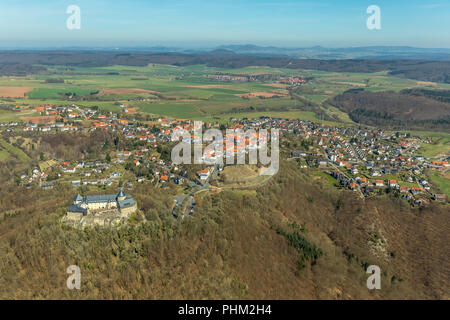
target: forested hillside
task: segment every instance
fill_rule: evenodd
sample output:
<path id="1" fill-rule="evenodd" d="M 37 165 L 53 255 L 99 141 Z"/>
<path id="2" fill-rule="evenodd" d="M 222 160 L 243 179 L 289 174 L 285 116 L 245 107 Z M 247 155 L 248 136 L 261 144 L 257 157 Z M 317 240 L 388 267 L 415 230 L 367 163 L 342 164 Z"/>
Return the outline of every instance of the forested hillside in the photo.
<path id="1" fill-rule="evenodd" d="M 416 129 L 450 131 L 450 103 L 445 102 L 446 97 L 443 93 L 439 95 L 433 91 L 429 90 L 424 91 L 416 90 L 406 90 L 399 93 L 391 91 L 377 92 L 364 91 L 363 89 L 352 89 L 334 97 L 327 102 L 349 114 L 352 120 L 356 122 L 375 126 L 386 127 L 394 129 Z"/>
<path id="2" fill-rule="evenodd" d="M 432 204 L 426 207 L 412 208 L 400 200 L 388 196 L 364 201 L 351 192 L 337 190 L 321 180 L 302 172 L 294 162 L 283 162 L 278 175 L 265 185 L 257 189 L 202 193 L 196 196 L 197 210 L 194 216 L 175 221 L 170 213 L 171 194 L 166 190 L 156 189 L 150 185 L 138 185 L 132 192 L 146 218 L 145 222 L 136 219 L 131 225 L 113 230 L 98 228 L 81 231 L 62 226 L 57 219 L 62 216 L 74 193 L 71 188 L 56 189 L 50 194 L 34 188 L 25 194 L 12 185 L 1 185 L 2 206 L 11 212 L 0 219 L 0 299 L 26 299 L 59 298 L 92 299 L 109 298 L 183 299 L 224 298 L 286 299 L 425 298 L 449 298 L 449 241 L 450 227 L 445 206 Z M 367 290 L 365 268 L 371 264 L 379 265 L 382 271 L 382 290 Z M 66 268 L 74 263 L 82 268 L 82 289 L 71 291 L 66 288 Z"/>

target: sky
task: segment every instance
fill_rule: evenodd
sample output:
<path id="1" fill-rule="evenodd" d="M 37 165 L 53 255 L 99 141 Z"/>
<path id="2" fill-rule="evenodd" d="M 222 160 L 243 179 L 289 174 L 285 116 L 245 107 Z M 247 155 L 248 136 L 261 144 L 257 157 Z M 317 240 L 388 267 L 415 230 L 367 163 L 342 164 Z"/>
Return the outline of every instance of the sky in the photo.
<path id="1" fill-rule="evenodd" d="M 322 46 L 335 47 L 389 45 L 443 48 L 450 48 L 450 0 L 262 0 L 108 0 L 0 0 L 0 47 L 27 47 L 126 46 L 177 46 L 190 48 L 201 47 L 210 47 L 227 44 L 249 44 L 294 47 Z M 365 10 L 371 5 L 378 5 L 381 13 L 381 30 L 369 30 L 365 23 L 370 15 Z M 77 5 L 80 9 L 80 29 L 69 30 L 66 23 L 71 14 L 66 13 L 68 5 Z"/>

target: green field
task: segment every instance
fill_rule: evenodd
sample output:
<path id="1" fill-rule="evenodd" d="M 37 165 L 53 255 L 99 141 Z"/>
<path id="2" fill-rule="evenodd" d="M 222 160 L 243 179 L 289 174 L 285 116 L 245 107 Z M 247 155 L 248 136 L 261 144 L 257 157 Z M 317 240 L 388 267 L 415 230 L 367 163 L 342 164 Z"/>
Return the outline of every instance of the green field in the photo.
<path id="1" fill-rule="evenodd" d="M 436 185 L 437 185 L 439 189 L 449 197 L 450 197 L 450 179 L 448 179 L 439 174 L 435 173 L 429 173 L 429 177 L 431 178 L 431 182 Z"/>
<path id="2" fill-rule="evenodd" d="M 4 150 L 0 150 L 0 161 L 2 161 L 8 158 L 9 158 L 10 155 L 8 151 Z"/>
<path id="3" fill-rule="evenodd" d="M 3 110 L 0 109 L 0 122 L 6 122 L 17 121 L 19 118 L 20 112 L 13 111 L 9 111 Z"/>
<path id="4" fill-rule="evenodd" d="M 332 186 L 334 186 L 337 182 L 338 181 L 329 174 L 321 170 L 318 171 L 316 171 L 312 172 L 312 176 L 320 178 L 321 180 Z"/>
<path id="5" fill-rule="evenodd" d="M 83 107 L 97 106 L 101 109 L 112 111 L 120 111 L 119 104 L 125 102 L 142 112 L 160 116 L 206 120 L 211 119 L 222 120 L 231 117 L 258 117 L 262 115 L 278 117 L 302 117 L 306 120 L 320 120 L 304 106 L 308 102 L 319 107 L 328 115 L 343 123 L 353 123 L 346 114 L 323 103 L 329 98 L 352 88 L 363 88 L 374 91 L 387 90 L 399 90 L 407 88 L 432 86 L 434 88 L 450 89 L 450 84 L 423 83 L 413 80 L 388 76 L 386 72 L 368 73 L 342 73 L 263 67 L 250 67 L 235 69 L 208 67 L 204 65 L 194 65 L 183 67 L 165 65 L 151 64 L 145 67 L 127 66 L 117 66 L 88 68 L 57 66 L 47 66 L 49 74 L 21 77 L 0 77 L 0 85 L 24 86 L 33 88 L 25 99 L 16 99 L 13 103 L 32 106 L 45 104 L 64 105 L 75 103 Z M 295 93 L 303 102 L 288 96 L 262 99 L 255 97 L 247 99 L 236 95 L 254 92 L 268 93 L 275 91 L 287 93 L 285 89 L 271 83 L 253 82 L 223 82 L 213 81 L 206 76 L 218 73 L 257 75 L 266 74 L 285 76 L 302 76 L 312 79 Z M 46 83 L 46 79 L 64 78 L 65 83 Z M 0 120 L 14 119 L 14 114 L 0 114 Z M 152 92 L 133 92 L 134 89 L 152 90 Z M 71 99 L 67 98 L 71 93 L 77 94 Z M 108 94 L 94 94 L 107 90 Z"/>
<path id="6" fill-rule="evenodd" d="M 429 143 L 422 143 L 420 148 L 418 151 L 419 154 L 430 157 L 434 157 L 440 155 L 446 155 L 450 154 L 450 133 L 440 132 L 416 131 L 408 131 L 411 135 L 420 137 L 425 138 L 431 138 L 433 142 Z"/>
<path id="7" fill-rule="evenodd" d="M 81 96 L 88 95 L 97 91 L 93 89 L 84 89 L 76 88 L 72 86 L 66 86 L 59 88 L 35 88 L 27 94 L 30 99 L 58 99 L 63 97 L 67 93 L 68 95 L 73 94 Z"/>

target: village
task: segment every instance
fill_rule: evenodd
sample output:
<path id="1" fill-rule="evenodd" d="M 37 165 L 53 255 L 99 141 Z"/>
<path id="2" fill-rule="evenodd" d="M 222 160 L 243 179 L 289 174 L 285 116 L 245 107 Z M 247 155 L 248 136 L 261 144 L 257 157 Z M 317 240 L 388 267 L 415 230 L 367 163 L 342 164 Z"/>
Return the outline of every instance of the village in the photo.
<path id="1" fill-rule="evenodd" d="M 210 182 L 217 179 L 224 167 L 216 164 L 218 158 L 226 155 L 211 153 L 207 155 L 203 166 L 192 172 L 191 166 L 173 164 L 167 147 L 179 141 L 173 138 L 173 133 L 182 129 L 192 132 L 194 128 L 194 121 L 157 117 L 147 122 L 134 119 L 137 110 L 123 103 L 121 114 L 89 108 L 81 108 L 76 105 L 55 107 L 48 105 L 34 108 L 40 115 L 21 122 L 0 123 L 0 130 L 10 133 L 30 133 L 41 135 L 63 132 L 86 133 L 102 130 L 114 133 L 128 142 L 127 148 L 98 159 L 71 161 L 64 159 L 41 159 L 38 166 L 21 175 L 19 182 L 25 189 L 36 183 L 44 189 L 52 189 L 56 183 L 70 183 L 74 189 L 95 186 L 102 189 L 124 187 L 131 191 L 134 183 L 151 183 L 160 188 L 165 188 L 169 183 L 177 185 L 184 191 L 174 199 L 174 217 L 192 215 L 194 211 L 193 195 L 198 191 L 212 189 Z M 334 187 L 354 190 L 362 199 L 390 193 L 414 205 L 425 205 L 432 201 L 447 202 L 447 196 L 434 188 L 427 178 L 427 171 L 445 172 L 449 171 L 448 156 L 440 159 L 429 159 L 418 152 L 420 145 L 431 141 L 412 136 L 407 133 L 387 132 L 377 129 L 331 125 L 297 119 L 274 118 L 262 116 L 257 119 L 231 117 L 227 129 L 253 130 L 274 128 L 279 130 L 281 154 L 288 160 L 297 162 L 299 169 L 328 176 Z M 235 147 L 235 152 L 249 152 L 251 147 L 248 142 Z M 225 129 L 224 124 L 205 122 L 205 128 Z M 195 142 L 202 138 L 193 135 L 190 142 Z"/>
<path id="2" fill-rule="evenodd" d="M 206 78 L 210 80 L 222 82 L 245 82 L 268 81 L 273 81 L 276 83 L 284 85 L 289 85 L 294 87 L 299 86 L 304 84 L 308 81 L 301 76 L 275 76 L 271 74 L 265 74 L 251 75 L 251 76 L 243 74 L 229 74 L 217 73 L 212 75 L 207 75 Z"/>

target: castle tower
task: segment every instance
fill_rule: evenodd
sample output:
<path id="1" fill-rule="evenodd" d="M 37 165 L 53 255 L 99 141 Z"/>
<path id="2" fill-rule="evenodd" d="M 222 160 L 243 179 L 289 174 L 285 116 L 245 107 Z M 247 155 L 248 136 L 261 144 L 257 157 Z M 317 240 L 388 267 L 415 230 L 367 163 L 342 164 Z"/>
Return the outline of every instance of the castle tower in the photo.
<path id="1" fill-rule="evenodd" d="M 74 197 L 73 202 L 74 205 L 80 204 L 83 200 L 82 196 L 79 194 L 78 194 Z"/>
<path id="2" fill-rule="evenodd" d="M 126 199 L 126 197 L 124 193 L 123 192 L 122 188 L 121 188 L 116 198 L 118 202 L 119 201 L 122 201 Z"/>

